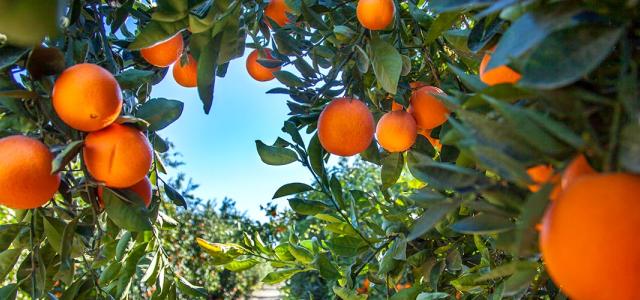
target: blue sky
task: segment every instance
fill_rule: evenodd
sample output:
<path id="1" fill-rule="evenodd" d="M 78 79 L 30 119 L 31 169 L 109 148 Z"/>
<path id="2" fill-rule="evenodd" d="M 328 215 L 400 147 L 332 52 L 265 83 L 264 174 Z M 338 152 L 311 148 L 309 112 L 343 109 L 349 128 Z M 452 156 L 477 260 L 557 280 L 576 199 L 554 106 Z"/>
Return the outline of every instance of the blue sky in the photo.
<path id="1" fill-rule="evenodd" d="M 201 186 L 194 194 L 204 199 L 220 199 L 228 197 L 236 201 L 238 208 L 253 218 L 265 220 L 264 214 L 258 209 L 260 204 L 266 204 L 280 185 L 292 182 L 311 182 L 311 176 L 305 168 L 296 163 L 285 166 L 270 166 L 262 163 L 255 149 L 255 140 L 260 139 L 269 145 L 279 136 L 284 136 L 280 129 L 287 118 L 288 109 L 286 105 L 287 96 L 264 94 L 268 90 L 281 85 L 275 79 L 266 83 L 254 81 L 247 73 L 245 66 L 246 57 L 250 51 L 245 51 L 247 55 L 231 62 L 225 78 L 217 78 L 214 103 L 210 115 L 205 115 L 195 88 L 184 88 L 175 83 L 170 69 L 164 80 L 153 88 L 152 97 L 162 97 L 184 101 L 184 110 L 180 119 L 159 133 L 162 137 L 167 138 L 175 144 L 176 150 L 182 154 L 182 159 L 186 164 L 179 169 Z M 277 201 L 280 207 L 288 206 L 286 200 L 282 199 Z"/>

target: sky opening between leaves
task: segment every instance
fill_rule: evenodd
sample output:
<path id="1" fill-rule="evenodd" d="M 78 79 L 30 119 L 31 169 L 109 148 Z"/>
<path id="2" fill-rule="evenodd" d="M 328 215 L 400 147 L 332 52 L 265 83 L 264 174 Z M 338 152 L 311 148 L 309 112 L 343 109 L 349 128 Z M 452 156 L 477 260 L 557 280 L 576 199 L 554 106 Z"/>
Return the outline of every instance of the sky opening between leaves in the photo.
<path id="1" fill-rule="evenodd" d="M 260 211 L 260 204 L 265 205 L 281 185 L 292 182 L 301 182 L 310 183 L 312 178 L 309 172 L 299 164 L 293 164 L 275 167 L 264 164 L 260 159 L 255 148 L 255 140 L 259 139 L 270 144 L 282 133 L 280 129 L 287 118 L 288 109 L 286 103 L 287 95 L 265 94 L 269 89 L 282 85 L 276 80 L 265 82 L 257 82 L 246 73 L 245 62 L 250 51 L 246 50 L 244 57 L 231 62 L 226 77 L 216 79 L 215 98 L 210 115 L 204 115 L 196 88 L 190 89 L 179 86 L 174 80 L 170 70 L 164 80 L 153 89 L 152 96 L 184 101 L 184 110 L 182 116 L 174 123 L 158 133 L 163 137 L 167 138 L 175 144 L 175 150 L 181 154 L 180 158 L 185 164 L 171 174 L 176 176 L 176 171 L 183 172 L 196 183 L 201 185 L 193 194 L 203 199 L 221 201 L 225 196 L 235 200 L 240 211 L 247 211 L 248 216 L 262 221 L 266 220 L 265 213 Z M 277 202 L 280 209 L 289 206 L 284 198 Z"/>

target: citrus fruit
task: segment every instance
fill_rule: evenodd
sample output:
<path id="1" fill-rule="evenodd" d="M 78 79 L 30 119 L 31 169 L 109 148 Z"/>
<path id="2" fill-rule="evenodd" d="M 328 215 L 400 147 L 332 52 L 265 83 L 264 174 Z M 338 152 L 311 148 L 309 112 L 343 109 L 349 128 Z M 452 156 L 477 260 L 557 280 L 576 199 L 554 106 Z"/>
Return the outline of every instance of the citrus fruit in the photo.
<path id="1" fill-rule="evenodd" d="M 90 133 L 86 136 L 83 152 L 84 161 L 89 172 L 96 180 L 103 182 L 109 187 L 118 188 L 126 188 L 135 184 L 144 178 L 151 166 L 153 154 L 152 148 L 146 137 L 138 129 L 124 125 L 115 123 L 102 130 Z"/>
<path id="2" fill-rule="evenodd" d="M 320 142 L 324 149 L 333 154 L 341 156 L 349 156 L 357 154 L 367 149 L 373 140 L 374 130 L 374 121 L 373 116 L 366 105 L 358 99 L 345 97 L 334 99 L 324 108 L 319 117 L 318 124 L 318 137 Z"/>
<path id="3" fill-rule="evenodd" d="M 110 72 L 95 64 L 83 63 L 67 68 L 58 78 L 55 82 L 52 93 L 52 105 L 57 114 L 64 123 L 77 130 L 91 132 L 107 127 L 117 119 L 122 109 L 122 92 L 115 78 Z"/>
<path id="4" fill-rule="evenodd" d="M 41 142 L 35 139 L 19 135 L 15 135 L 0 139 L 0 204 L 15 209 L 31 209 L 40 207 L 49 201 L 58 189 L 60 183 L 60 179 L 59 175 L 52 175 L 51 172 L 53 156 L 47 147 Z"/>

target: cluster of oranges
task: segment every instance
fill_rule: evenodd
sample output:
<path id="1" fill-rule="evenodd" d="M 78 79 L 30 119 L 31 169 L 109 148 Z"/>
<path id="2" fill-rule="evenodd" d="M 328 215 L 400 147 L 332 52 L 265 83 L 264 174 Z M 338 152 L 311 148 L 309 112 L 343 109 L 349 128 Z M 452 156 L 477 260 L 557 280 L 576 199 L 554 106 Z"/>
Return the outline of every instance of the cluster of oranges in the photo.
<path id="1" fill-rule="evenodd" d="M 436 87 L 415 83 L 411 85 L 415 89 L 411 96 L 409 110 L 405 110 L 400 106 L 382 116 L 375 127 L 375 134 L 380 145 L 389 152 L 402 152 L 408 150 L 415 142 L 418 132 L 431 140 L 430 131 L 444 123 L 447 119 L 449 112 L 442 102 L 436 97 L 443 92 Z M 357 154 L 367 149 L 373 140 L 374 132 L 374 119 L 372 114 L 364 103 L 359 100 L 352 98 L 343 97 L 332 100 L 321 112 L 318 122 L 318 138 L 324 149 L 333 154 L 343 156 L 349 156 Z M 431 139 L 433 145 L 438 141 Z"/>
<path id="2" fill-rule="evenodd" d="M 55 82 L 51 96 L 52 105 L 58 117 L 68 126 L 79 131 L 86 132 L 82 153 L 83 162 L 89 174 L 96 180 L 111 188 L 128 189 L 136 193 L 148 206 L 151 202 L 152 192 L 151 182 L 146 176 L 151 166 L 153 158 L 153 151 L 147 138 L 141 131 L 133 127 L 117 123 L 123 104 L 121 88 L 115 78 L 110 72 L 95 64 L 83 63 L 65 69 Z M 60 175 L 52 172 L 53 155 L 45 144 L 36 139 L 20 135 L 14 135 L 0 139 L 0 204 L 16 209 L 31 209 L 40 207 L 49 201 L 58 189 L 60 184 Z M 183 53 L 183 41 L 180 33 L 167 40 L 140 51 L 144 59 L 154 66 L 165 67 L 174 64 L 173 71 L 174 77 L 179 84 L 188 87 L 197 86 L 197 69 L 195 60 L 189 54 L 187 64 L 176 63 Z M 100 186 L 98 193 L 99 204 L 103 206 L 102 198 L 103 190 Z"/>
<path id="3" fill-rule="evenodd" d="M 640 283 L 640 241 L 635 237 L 637 228 L 640 228 L 640 203 L 637 199 L 640 194 L 640 176 L 627 173 L 597 173 L 583 154 L 579 154 L 565 167 L 562 173 L 557 173 L 551 165 L 540 165 L 529 168 L 527 172 L 534 183 L 528 186 L 530 191 L 537 192 L 546 184 L 552 184 L 553 188 L 550 194 L 551 203 L 547 209 L 540 225 L 539 246 L 548 273 L 565 294 L 574 299 L 593 299 L 597 300 L 614 299 L 635 299 L 637 295 L 637 287 Z M 507 66 L 500 66 L 486 71 L 486 67 L 491 57 L 488 53 L 481 62 L 479 75 L 481 80 L 488 85 L 519 82 L 521 75 Z"/>
<path id="4" fill-rule="evenodd" d="M 197 63 L 191 54 L 187 54 L 185 63 L 179 59 L 183 55 L 184 47 L 184 43 L 181 32 L 166 40 L 149 47 L 140 50 L 141 56 L 149 63 L 157 67 L 167 67 L 173 64 L 173 68 L 172 73 L 175 81 L 182 86 L 187 87 L 197 87 Z"/>

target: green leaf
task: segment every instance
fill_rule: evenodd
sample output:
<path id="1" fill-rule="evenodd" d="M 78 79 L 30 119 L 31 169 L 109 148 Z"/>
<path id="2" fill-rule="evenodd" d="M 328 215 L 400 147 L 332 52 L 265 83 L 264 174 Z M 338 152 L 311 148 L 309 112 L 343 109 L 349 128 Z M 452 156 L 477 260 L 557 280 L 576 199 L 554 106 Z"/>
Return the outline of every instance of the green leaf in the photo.
<path id="1" fill-rule="evenodd" d="M 0 71 L 14 64 L 21 58 L 29 52 L 29 48 L 21 48 L 15 47 L 8 45 L 6 45 L 0 48 Z"/>
<path id="2" fill-rule="evenodd" d="M 304 1 L 300 1 L 301 4 L 300 9 L 303 16 L 306 21 L 312 26 L 320 30 L 328 30 L 330 29 L 326 21 L 323 20 L 321 15 L 316 13 L 314 10 L 307 6 L 306 1 L 302 0 Z"/>
<path id="3" fill-rule="evenodd" d="M 31 46 L 41 43 L 45 36 L 55 38 L 59 31 L 58 23 L 62 15 L 63 9 L 67 2 L 54 0 L 49 1 L 31 0 L 22 0 L 20 1 L 3 1 L 0 13 L 0 27 L 5 35 L 9 44 L 27 46 Z"/>
<path id="4" fill-rule="evenodd" d="M 282 269 L 284 270 L 280 270 L 269 273 L 262 279 L 262 282 L 268 284 L 277 284 L 286 280 L 290 278 L 294 275 L 301 272 L 303 272 L 306 270 L 298 269 Z"/>
<path id="5" fill-rule="evenodd" d="M 110 263 L 102 272 L 97 282 L 101 285 L 106 285 L 113 281 L 117 276 L 122 266 L 121 262 L 115 261 L 117 262 Z"/>
<path id="6" fill-rule="evenodd" d="M 412 300 L 416 299 L 422 288 L 421 286 L 417 285 L 418 286 L 413 286 L 409 288 L 403 289 L 399 291 L 390 298 L 388 299 L 393 300 Z"/>
<path id="7" fill-rule="evenodd" d="M 498 266 L 492 269 L 487 273 L 483 274 L 475 279 L 475 282 L 481 282 L 489 280 L 495 280 L 504 277 L 509 276 L 513 274 L 519 270 L 527 270 L 536 269 L 538 265 L 536 263 L 527 261 L 513 261 L 508 263 Z"/>
<path id="8" fill-rule="evenodd" d="M 276 191 L 273 197 L 273 199 L 274 199 L 286 196 L 300 193 L 313 190 L 314 188 L 306 184 L 302 183 L 290 183 L 282 186 Z"/>
<path id="9" fill-rule="evenodd" d="M 426 210 L 424 212 L 418 219 L 416 219 L 410 229 L 406 239 L 407 241 L 411 241 L 426 234 L 430 230 L 448 214 L 454 211 L 458 208 L 459 204 L 458 202 L 446 202 L 444 203 L 437 204 Z"/>
<path id="10" fill-rule="evenodd" d="M 122 89 L 134 89 L 138 88 L 141 84 L 150 82 L 156 74 L 155 72 L 148 70 L 144 70 L 136 69 L 128 69 L 121 73 L 115 76 L 119 84 Z"/>
<path id="11" fill-rule="evenodd" d="M 324 150 L 321 145 L 318 136 L 316 132 L 311 139 L 307 150 L 309 157 L 309 162 L 313 170 L 321 179 L 326 178 L 325 175 L 323 156 L 324 156 Z"/>
<path id="12" fill-rule="evenodd" d="M 537 275 L 537 269 L 524 269 L 520 270 L 507 279 L 504 283 L 505 287 L 503 292 L 503 296 L 511 296 L 515 295 L 528 288 L 531 283 Z"/>
<path id="13" fill-rule="evenodd" d="M 354 256 L 359 253 L 360 249 L 359 248 L 366 245 L 362 239 L 358 237 L 359 238 L 348 236 L 333 236 L 326 242 L 329 247 L 335 254 L 343 256 Z"/>
<path id="14" fill-rule="evenodd" d="M 427 208 L 434 204 L 441 202 L 448 198 L 442 194 L 427 187 L 416 190 L 412 194 L 408 196 L 410 200 L 414 201 L 416 205 L 420 207 Z"/>
<path id="15" fill-rule="evenodd" d="M 187 16 L 188 10 L 188 2 L 179 0 L 157 0 L 157 8 L 152 15 L 152 20 L 160 21 L 165 22 L 174 22 L 180 20 Z"/>
<path id="16" fill-rule="evenodd" d="M 379 84 L 388 92 L 396 95 L 398 83 L 402 69 L 402 58 L 394 46 L 384 41 L 376 36 L 371 39 L 370 45 L 371 49 L 371 61 L 373 66 L 374 72 Z"/>
<path id="17" fill-rule="evenodd" d="M 224 265 L 224 268 L 230 271 L 237 272 L 239 272 L 250 269 L 257 265 L 260 261 L 253 259 L 247 259 L 243 260 L 235 260 L 229 263 Z"/>
<path id="18" fill-rule="evenodd" d="M 140 199 L 134 199 L 137 201 L 124 200 L 127 199 L 108 188 L 104 188 L 102 197 L 105 204 L 106 211 L 108 216 L 114 223 L 120 227 L 133 232 L 152 230 L 152 225 L 150 219 L 149 220 L 150 214 L 145 205 Z"/>
<path id="19" fill-rule="evenodd" d="M 479 92 L 487 87 L 487 85 L 481 81 L 477 75 L 473 75 L 466 72 L 459 67 L 452 64 L 446 63 L 450 70 L 451 69 L 464 85 L 466 87 L 475 92 Z"/>
<path id="20" fill-rule="evenodd" d="M 362 74 L 366 73 L 369 69 L 371 63 L 369 58 L 367 54 L 359 45 L 355 45 L 356 52 L 355 57 L 356 55 L 356 64 L 358 68 L 358 69 Z"/>
<path id="21" fill-rule="evenodd" d="M 232 262 L 236 258 L 247 251 L 239 245 L 227 243 L 228 244 L 212 243 L 208 242 L 200 238 L 197 238 L 197 242 L 200 247 L 212 257 L 213 263 L 215 265 L 221 265 L 226 264 Z"/>
<path id="22" fill-rule="evenodd" d="M 12 283 L 6 285 L 1 288 L 0 289 L 0 299 L 5 300 L 15 300 L 17 296 L 18 289 L 18 285 Z"/>
<path id="23" fill-rule="evenodd" d="M 145 120 L 150 124 L 148 130 L 153 131 L 158 131 L 163 129 L 178 119 L 182 113 L 184 105 L 182 102 L 175 100 L 171 100 L 163 98 L 155 98 L 146 102 L 137 109 L 136 116 Z"/>
<path id="24" fill-rule="evenodd" d="M 319 201 L 302 199 L 297 198 L 293 198 L 288 200 L 290 207 L 296 212 L 303 215 L 314 215 L 323 211 L 329 208 L 325 203 Z"/>
<path id="25" fill-rule="evenodd" d="M 456 22 L 459 18 L 461 12 L 455 11 L 449 12 L 443 13 L 438 15 L 430 26 L 424 41 L 425 44 L 429 44 L 436 40 L 443 32 L 451 28 Z"/>
<path id="26" fill-rule="evenodd" d="M 482 185 L 486 178 L 476 170 L 464 168 L 450 163 L 442 163 L 434 161 L 430 158 L 414 154 L 412 159 L 414 162 L 409 165 L 409 168 L 414 177 L 419 180 L 426 183 L 433 188 L 444 190 L 449 189 L 461 189 L 470 188 L 475 186 Z"/>
<path id="27" fill-rule="evenodd" d="M 191 48 L 195 56 L 198 63 L 197 68 L 197 86 L 199 96 L 203 104 L 203 108 L 206 114 L 208 114 L 213 104 L 215 82 L 216 76 L 215 76 L 218 66 L 217 62 L 221 48 L 221 40 L 223 35 L 219 34 L 212 39 L 208 36 L 209 30 L 200 34 L 196 34 L 192 35 Z"/>
<path id="28" fill-rule="evenodd" d="M 573 83 L 588 74 L 599 65 L 610 53 L 624 31 L 622 28 L 610 28 L 599 25 L 583 25 L 573 28 L 569 28 L 557 31 L 545 38 L 539 46 L 532 51 L 523 68 L 521 85 L 543 89 L 553 89 Z"/>
<path id="29" fill-rule="evenodd" d="M 507 30 L 501 38 L 487 66 L 487 70 L 490 70 L 501 65 L 509 64 L 511 59 L 520 57 L 536 46 L 552 32 L 558 29 L 564 28 L 573 24 L 576 22 L 575 16 L 581 11 L 572 4 L 561 3 L 541 6 L 540 9 L 529 12 L 523 15 L 514 22 Z M 524 34 L 528 37 L 525 39 L 521 38 Z"/>
<path id="30" fill-rule="evenodd" d="M 257 231 L 254 235 L 254 241 L 256 246 L 261 253 L 265 254 L 269 254 L 273 253 L 273 251 L 270 246 L 267 246 L 263 241 L 261 237 Z"/>
<path id="31" fill-rule="evenodd" d="M 640 132 L 640 125 L 634 124 L 629 124 L 623 128 L 620 139 L 619 158 L 618 160 L 621 167 L 626 170 L 637 173 L 640 173 L 640 135 L 637 133 Z"/>
<path id="32" fill-rule="evenodd" d="M 177 34 L 188 26 L 188 20 L 185 18 L 176 22 L 163 22 L 152 20 L 143 27 L 135 38 L 133 42 L 129 44 L 128 49 L 135 50 L 152 46 L 160 42 L 167 40 Z"/>
<path id="33" fill-rule="evenodd" d="M 0 225 L 0 251 L 4 251 L 4 250 L 8 249 L 20 232 L 25 231 L 30 229 L 24 224 L 18 223 L 11 224 L 6 224 Z"/>
<path id="34" fill-rule="evenodd" d="M 391 153 L 385 157 L 382 162 L 381 174 L 382 184 L 383 188 L 387 188 L 395 184 L 400 177 L 404 166 L 404 158 L 402 153 Z"/>
<path id="35" fill-rule="evenodd" d="M 449 295 L 447 293 L 439 292 L 424 292 L 419 294 L 418 294 L 415 300 L 430 300 L 445 299 L 449 298 Z"/>
<path id="36" fill-rule="evenodd" d="M 276 166 L 281 165 L 285 165 L 294 162 L 298 159 L 296 152 L 290 149 L 276 146 L 269 146 L 265 144 L 259 140 L 255 141 L 258 153 L 262 161 L 267 164 Z"/>
<path id="37" fill-rule="evenodd" d="M 329 258 L 329 253 L 319 253 L 316 257 L 314 262 L 315 266 L 319 271 L 322 277 L 328 280 L 334 280 L 340 278 L 340 273 L 335 265 Z"/>
<path id="38" fill-rule="evenodd" d="M 180 206 L 184 208 L 187 208 L 187 203 L 181 193 L 177 191 L 172 187 L 168 184 L 164 183 L 164 189 L 165 193 L 167 196 L 175 205 Z"/>
<path id="39" fill-rule="evenodd" d="M 467 234 L 492 234 L 507 231 L 515 228 L 515 224 L 508 219 L 502 216 L 486 214 L 487 213 L 482 213 L 469 217 L 455 223 L 450 227 L 455 231 Z"/>
<path id="40" fill-rule="evenodd" d="M 428 2 L 428 7 L 433 10 L 440 13 L 454 10 L 463 9 L 470 10 L 476 8 L 487 6 L 493 3 L 496 0 L 432 0 Z"/>
<path id="41" fill-rule="evenodd" d="M 300 87 L 304 85 L 303 81 L 296 76 L 292 72 L 282 70 L 280 71 L 273 72 L 273 74 L 280 82 L 288 87 L 293 88 Z"/>
<path id="42" fill-rule="evenodd" d="M 336 296 L 343 300 L 366 300 L 369 296 L 365 294 L 362 295 L 358 294 L 355 290 L 351 290 L 344 287 L 337 286 L 333 286 L 333 292 L 334 292 Z"/>
<path id="43" fill-rule="evenodd" d="M 295 257 L 296 261 L 297 261 L 305 265 L 311 264 L 312 263 L 314 259 L 314 255 L 309 250 L 304 247 L 293 244 L 289 244 L 289 251 L 291 255 Z"/>
<path id="44" fill-rule="evenodd" d="M 208 293 L 206 289 L 202 287 L 194 285 L 184 278 L 178 275 L 176 275 L 176 282 L 178 289 L 187 295 L 189 295 L 195 297 L 205 297 L 209 294 Z"/>
<path id="45" fill-rule="evenodd" d="M 83 140 L 78 140 L 80 141 L 75 141 L 71 142 L 65 146 L 63 150 L 59 153 L 56 156 L 52 162 L 52 169 L 51 173 L 54 174 L 64 169 L 67 164 L 76 157 L 82 148 L 83 144 Z"/>
<path id="46" fill-rule="evenodd" d="M 6 277 L 12 270 L 14 266 L 17 262 L 22 252 L 22 249 L 8 249 L 0 253 L 0 281 L 4 281 Z"/>

